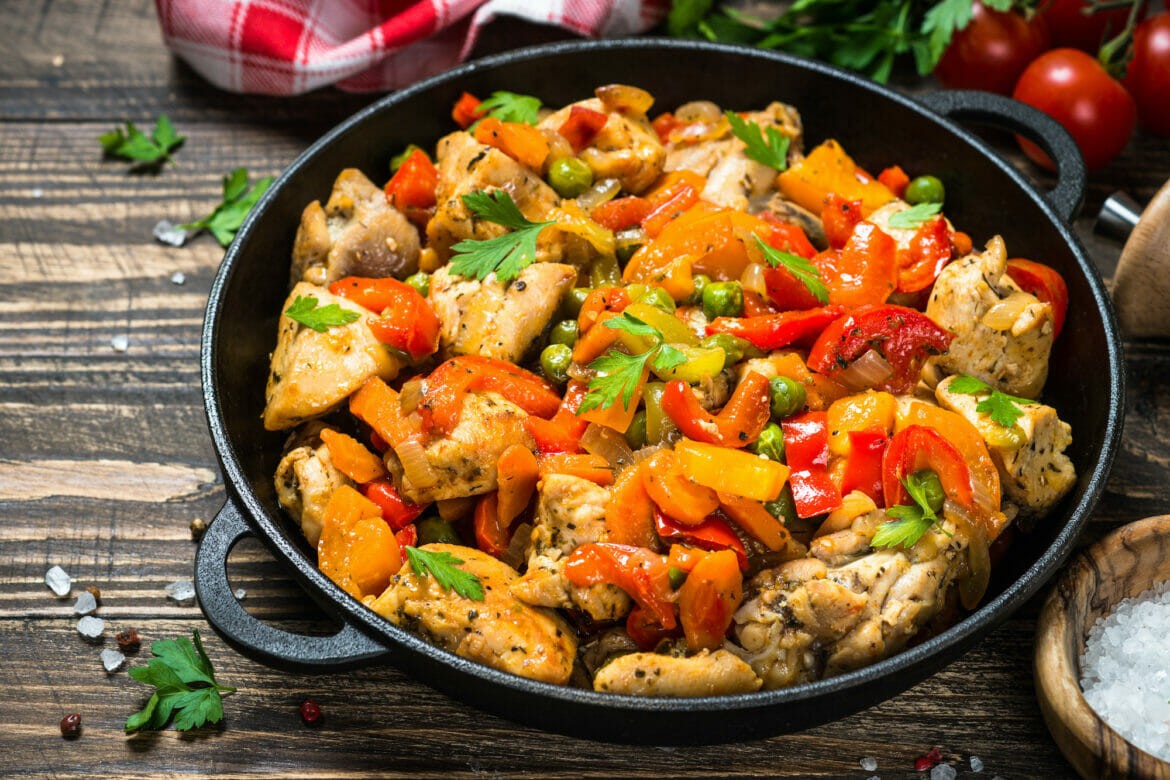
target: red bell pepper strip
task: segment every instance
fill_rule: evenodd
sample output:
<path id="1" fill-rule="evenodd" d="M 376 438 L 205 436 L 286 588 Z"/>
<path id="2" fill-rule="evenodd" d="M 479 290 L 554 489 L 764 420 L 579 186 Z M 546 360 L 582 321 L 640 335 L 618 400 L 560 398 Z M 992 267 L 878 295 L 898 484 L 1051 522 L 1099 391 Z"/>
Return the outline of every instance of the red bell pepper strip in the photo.
<path id="1" fill-rule="evenodd" d="M 718 514 L 709 515 L 701 524 L 693 526 L 684 526 L 655 508 L 654 515 L 655 530 L 662 541 L 680 542 L 709 551 L 728 549 L 734 551 L 738 559 L 741 570 L 746 571 L 748 567 L 747 553 L 743 544 L 728 522 Z"/>
<path id="2" fill-rule="evenodd" d="M 661 398 L 662 408 L 684 435 L 696 441 L 734 448 L 742 448 L 755 441 L 770 419 L 770 397 L 767 378 L 756 372 L 749 372 L 740 382 L 730 399 L 717 416 L 702 408 L 688 384 L 680 380 L 668 382 Z"/>
<path id="3" fill-rule="evenodd" d="M 606 124 L 608 118 L 606 114 L 578 105 L 573 105 L 570 110 L 570 115 L 561 125 L 558 129 L 558 133 L 568 141 L 575 153 L 579 153 L 589 145 Z"/>
<path id="4" fill-rule="evenodd" d="M 666 629 L 661 626 L 652 613 L 635 604 L 632 608 L 627 617 L 625 626 L 626 632 L 642 651 L 653 651 L 663 640 L 681 635 L 681 627 L 677 625 L 671 629 Z"/>
<path id="5" fill-rule="evenodd" d="M 466 129 L 483 115 L 479 108 L 481 102 L 478 98 L 464 91 L 453 107 L 451 117 L 461 128 Z"/>
<path id="6" fill-rule="evenodd" d="M 804 341 L 820 333 L 827 326 L 845 313 L 844 307 L 831 305 L 803 311 L 786 311 L 770 315 L 740 318 L 728 317 L 718 317 L 706 327 L 708 334 L 725 333 L 745 339 L 762 350 L 770 351 Z"/>
<path id="7" fill-rule="evenodd" d="M 416 361 L 437 351 L 439 340 L 440 322 L 429 301 L 411 286 L 390 277 L 382 278 L 345 277 L 330 285 L 331 292 L 382 314 L 379 318 L 370 321 L 369 327 L 376 339 L 405 353 Z"/>
<path id="8" fill-rule="evenodd" d="M 466 393 L 478 390 L 495 391 L 531 415 L 547 418 L 555 414 L 561 403 L 561 398 L 549 383 L 537 376 L 508 362 L 485 357 L 468 355 L 453 358 L 443 363 L 427 377 L 418 410 L 425 430 L 437 430 L 441 433 L 448 433 L 457 425 Z"/>
<path id="9" fill-rule="evenodd" d="M 661 143 L 666 144 L 670 139 L 671 133 L 677 128 L 686 126 L 686 123 L 679 120 L 670 112 L 665 112 L 654 119 L 651 124 L 658 136 Z"/>
<path id="10" fill-rule="evenodd" d="M 524 421 L 525 426 L 536 442 L 538 451 L 544 455 L 558 453 L 581 453 L 580 439 L 590 422 L 575 415 L 587 390 L 587 383 L 571 381 L 557 411 L 550 420 L 529 416 Z"/>
<path id="11" fill-rule="evenodd" d="M 945 494 L 950 498 L 972 512 L 976 511 L 973 496 L 972 480 L 970 470 L 960 451 L 935 429 L 918 425 L 910 425 L 894 435 L 882 459 L 883 489 L 886 506 L 914 503 L 905 489 L 902 480 L 914 472 L 924 469 L 931 469 L 938 475 Z"/>
<path id="12" fill-rule="evenodd" d="M 761 317 L 779 313 L 777 309 L 770 300 L 756 292 L 749 290 L 743 290 L 743 317 L 748 318 Z"/>
<path id="13" fill-rule="evenodd" d="M 816 308 L 823 304 L 810 292 L 806 285 L 784 267 L 767 268 L 764 275 L 767 295 L 774 305 L 781 311 L 806 310 Z"/>
<path id="14" fill-rule="evenodd" d="M 507 551 L 511 540 L 510 528 L 499 520 L 497 493 L 493 492 L 480 497 L 475 508 L 473 522 L 475 535 L 478 548 L 494 557 L 499 558 Z"/>
<path id="15" fill-rule="evenodd" d="M 829 301 L 851 307 L 884 302 L 897 287 L 897 242 L 872 222 L 862 221 L 854 226 L 853 231 L 843 248 L 831 248 L 817 254 L 813 261 L 829 293 Z"/>
<path id="16" fill-rule="evenodd" d="M 726 633 L 732 622 L 735 612 L 743 601 L 743 572 L 737 569 L 735 558 L 727 551 L 719 551 L 707 555 L 696 564 L 679 590 L 678 595 L 679 617 L 689 649 L 702 650 L 715 650 L 723 645 Z"/>
<path id="17" fill-rule="evenodd" d="M 866 493 L 879 507 L 884 506 L 882 467 L 883 456 L 890 439 L 884 431 L 862 431 L 849 431 L 850 453 L 846 461 L 841 486 L 842 495 L 856 490 Z"/>
<path id="18" fill-rule="evenodd" d="M 651 205 L 646 199 L 636 196 L 629 196 L 608 201 L 597 206 L 591 211 L 590 216 L 594 221 L 615 232 L 637 226 L 648 216 L 651 210 Z"/>
<path id="19" fill-rule="evenodd" d="M 420 149 L 415 149 L 400 166 L 385 186 L 384 191 L 388 202 L 398 210 L 408 214 L 412 210 L 423 210 L 435 207 L 437 200 L 437 189 L 439 182 L 439 173 L 425 152 Z"/>
<path id="20" fill-rule="evenodd" d="M 1054 326 L 1054 337 L 1059 336 L 1066 318 L 1069 296 L 1066 282 L 1059 273 L 1049 266 L 1033 261 L 1021 258 L 1012 258 L 1007 261 L 1006 271 L 1009 277 L 1026 292 L 1051 305 L 1053 310 Z"/>
<path id="21" fill-rule="evenodd" d="M 586 296 L 578 316 L 578 323 L 579 331 L 583 334 L 590 330 L 597 321 L 602 312 L 621 313 L 631 302 L 629 295 L 625 287 L 620 286 L 595 288 Z"/>
<path id="22" fill-rule="evenodd" d="M 821 213 L 821 217 L 829 247 L 833 249 L 843 249 L 852 235 L 855 227 L 863 220 L 862 204 L 861 200 L 848 200 L 832 192 L 826 199 Z"/>
<path id="23" fill-rule="evenodd" d="M 578 547 L 565 561 L 563 571 L 566 577 L 574 586 L 585 587 L 596 584 L 612 584 L 622 589 L 665 629 L 673 629 L 677 624 L 673 603 L 667 564 L 664 557 L 644 548 L 610 543 L 587 543 Z"/>
<path id="24" fill-rule="evenodd" d="M 877 177 L 879 182 L 886 186 L 896 197 L 902 198 L 910 180 L 909 176 L 903 171 L 900 166 L 895 165 L 882 170 Z"/>
<path id="25" fill-rule="evenodd" d="M 786 461 L 791 470 L 789 481 L 798 517 L 807 518 L 830 511 L 841 504 L 841 492 L 830 478 L 827 467 L 829 458 L 827 416 L 825 412 L 810 412 L 786 418 L 781 424 L 784 435 Z"/>
<path id="26" fill-rule="evenodd" d="M 408 546 L 417 546 L 418 540 L 418 536 L 417 527 L 413 524 L 409 524 L 394 534 L 396 540 L 400 548 Z"/>
<path id="27" fill-rule="evenodd" d="M 389 478 L 383 478 L 366 484 L 361 487 L 361 491 L 366 498 L 378 505 L 382 513 L 382 517 L 395 532 L 400 531 L 409 526 L 424 512 L 428 505 L 419 505 L 405 501 L 400 495 Z"/>
<path id="28" fill-rule="evenodd" d="M 867 304 L 827 326 L 810 350 L 808 368 L 830 377 L 838 373 L 872 347 L 881 353 L 890 364 L 893 374 L 876 388 L 897 393 L 909 392 L 918 381 L 922 364 L 928 356 L 944 353 L 955 336 L 921 312 L 905 307 L 888 304 Z"/>
<path id="29" fill-rule="evenodd" d="M 907 249 L 899 250 L 897 254 L 898 275 L 897 290 L 906 293 L 917 292 L 925 289 L 934 283 L 942 269 L 952 258 L 952 247 L 951 232 L 943 216 L 938 216 L 923 223 L 914 234 Z"/>
<path id="30" fill-rule="evenodd" d="M 772 212 L 766 210 L 757 215 L 770 225 L 771 231 L 766 239 L 766 243 L 775 249 L 797 255 L 806 259 L 812 259 L 818 251 L 809 240 L 804 230 L 798 225 L 786 222 Z"/>
<path id="31" fill-rule="evenodd" d="M 670 222 L 699 202 L 699 190 L 686 180 L 681 180 L 669 187 L 669 192 L 664 192 L 662 198 L 641 221 L 642 228 L 650 238 L 657 237 Z"/>

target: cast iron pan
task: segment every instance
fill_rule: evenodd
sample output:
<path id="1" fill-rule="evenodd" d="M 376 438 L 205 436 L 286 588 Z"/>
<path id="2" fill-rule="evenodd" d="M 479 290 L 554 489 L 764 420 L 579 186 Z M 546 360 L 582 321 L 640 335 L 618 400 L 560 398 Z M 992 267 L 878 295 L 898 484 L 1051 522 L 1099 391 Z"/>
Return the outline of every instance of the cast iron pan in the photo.
<path id="1" fill-rule="evenodd" d="M 625 41 L 564 43 L 527 49 L 475 62 L 388 96 L 344 122 L 294 161 L 254 209 L 228 251 L 210 294 L 202 343 L 202 379 L 209 425 L 227 482 L 229 499 L 203 539 L 196 561 L 196 583 L 201 606 L 215 629 L 242 652 L 280 668 L 331 671 L 385 660 L 454 697 L 525 724 L 580 736 L 626 742 L 690 744 L 748 739 L 802 729 L 863 709 L 911 686 L 953 660 L 1033 595 L 1066 559 L 1104 485 L 1120 436 L 1124 395 L 1122 351 L 1111 305 L 1098 273 L 1067 225 L 1081 204 L 1086 171 L 1074 143 L 1053 121 L 1021 104 L 986 93 L 935 93 L 912 100 L 849 73 L 781 54 L 703 43 L 634 38 Z M 554 106 L 590 96 L 595 85 L 627 82 L 650 90 L 660 111 L 703 97 L 735 110 L 762 107 L 775 98 L 797 106 L 804 119 L 808 146 L 835 136 L 861 165 L 874 171 L 895 162 L 910 171 L 935 173 L 947 186 L 947 215 L 979 244 L 1000 232 L 1012 254 L 1047 262 L 1065 275 L 1070 291 L 1070 316 L 1054 353 L 1045 397 L 1074 427 L 1073 459 L 1080 475 L 1074 491 L 1036 532 L 1022 536 L 996 570 L 984 606 L 947 631 L 895 657 L 839 677 L 782 690 L 726 697 L 655 699 L 607 695 L 535 682 L 465 661 L 395 627 L 350 597 L 320 573 L 299 531 L 278 508 L 272 480 L 285 435 L 263 431 L 260 419 L 269 352 L 274 346 L 278 313 L 287 292 L 288 263 L 299 214 L 308 201 L 327 198 L 334 178 L 343 167 L 357 166 L 378 183 L 387 177 L 389 157 L 410 142 L 432 143 L 451 130 L 450 107 L 464 90 L 483 96 L 501 88 L 535 95 Z M 229 550 L 247 534 L 259 537 L 342 629 L 332 637 L 301 637 L 260 623 L 246 613 L 231 593 L 224 567 Z M 954 120 L 988 123 L 1026 134 L 1041 143 L 1059 164 L 1058 184 L 1044 195 Z"/>

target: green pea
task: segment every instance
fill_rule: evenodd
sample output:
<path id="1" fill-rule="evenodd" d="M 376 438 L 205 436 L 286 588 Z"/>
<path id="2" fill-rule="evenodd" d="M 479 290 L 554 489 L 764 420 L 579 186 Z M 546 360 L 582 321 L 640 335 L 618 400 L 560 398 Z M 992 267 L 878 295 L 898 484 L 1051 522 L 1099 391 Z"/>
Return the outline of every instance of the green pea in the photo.
<path id="1" fill-rule="evenodd" d="M 406 278 L 405 283 L 412 287 L 424 297 L 428 297 L 430 286 L 430 277 L 427 273 L 420 271 Z"/>
<path id="2" fill-rule="evenodd" d="M 579 336 L 579 327 L 577 321 L 572 319 L 567 319 L 559 322 L 551 329 L 549 340 L 550 344 L 558 344 L 570 347 L 574 346 Z"/>
<path id="3" fill-rule="evenodd" d="M 764 503 L 765 508 L 770 514 L 783 522 L 786 527 L 798 521 L 796 512 L 793 494 L 789 485 L 785 484 L 780 494 L 774 501 Z"/>
<path id="4" fill-rule="evenodd" d="M 616 286 L 622 284 L 622 277 L 621 270 L 615 257 L 602 255 L 594 261 L 590 269 L 590 281 L 592 287 Z"/>
<path id="5" fill-rule="evenodd" d="M 740 282 L 730 281 L 728 282 L 712 282 L 704 287 L 702 294 L 702 304 L 704 312 L 709 320 L 720 316 L 731 317 L 739 317 L 743 311 L 743 294 Z"/>
<path id="6" fill-rule="evenodd" d="M 727 333 L 718 333 L 707 336 L 700 341 L 700 347 L 709 348 L 718 347 L 723 349 L 726 356 L 724 368 L 731 367 L 744 358 L 747 348 L 751 344 L 745 340 Z"/>
<path id="7" fill-rule="evenodd" d="M 692 305 L 700 305 L 702 302 L 702 296 L 705 289 L 712 281 L 710 277 L 704 274 L 700 274 L 693 277 L 693 281 L 694 289 L 687 302 Z"/>
<path id="8" fill-rule="evenodd" d="M 687 572 L 679 567 L 671 566 L 667 572 L 670 585 L 672 589 L 677 590 L 684 584 L 687 578 Z"/>
<path id="9" fill-rule="evenodd" d="M 588 164 L 576 157 L 565 157 L 552 162 L 548 172 L 548 182 L 558 194 L 566 198 L 574 198 L 581 194 L 593 184 L 593 173 Z"/>
<path id="10" fill-rule="evenodd" d="M 676 308 L 676 304 L 670 294 L 664 288 L 657 286 L 648 286 L 645 290 L 638 298 L 638 302 L 646 303 L 660 308 L 670 312 L 674 312 Z"/>
<path id="11" fill-rule="evenodd" d="M 936 513 L 942 510 L 946 497 L 941 481 L 936 473 L 928 468 L 912 473 L 908 481 L 916 484 L 923 494 L 930 509 Z"/>
<path id="12" fill-rule="evenodd" d="M 462 541 L 452 525 L 440 517 L 432 515 L 419 519 L 416 524 L 419 545 L 439 543 L 462 545 Z"/>
<path id="13" fill-rule="evenodd" d="M 793 379 L 786 377 L 778 376 L 770 378 L 769 383 L 772 416 L 778 420 L 784 419 L 800 411 L 806 403 L 806 393 L 804 387 Z"/>
<path id="14" fill-rule="evenodd" d="M 541 352 L 540 361 L 543 372 L 548 379 L 559 384 L 567 382 L 568 378 L 567 371 L 572 361 L 572 349 L 565 344 L 550 344 Z"/>
<path id="15" fill-rule="evenodd" d="M 647 418 L 645 410 L 639 410 L 634 416 L 630 424 L 625 433 L 625 438 L 631 449 L 637 450 L 645 446 L 647 442 L 647 434 L 646 430 Z"/>
<path id="16" fill-rule="evenodd" d="M 591 290 L 589 287 L 576 287 L 569 290 L 562 301 L 560 314 L 563 319 L 576 319 L 579 315 L 582 307 Z"/>
<path id="17" fill-rule="evenodd" d="M 904 193 L 904 200 L 911 205 L 923 203 L 933 203 L 942 204 L 945 199 L 945 187 L 937 177 L 929 175 L 924 175 L 913 179 L 907 186 Z"/>
<path id="18" fill-rule="evenodd" d="M 780 426 L 775 423 L 769 423 L 763 430 L 757 440 L 750 445 L 750 449 L 754 453 L 765 457 L 770 460 L 785 463 L 785 449 L 783 432 Z"/>
<path id="19" fill-rule="evenodd" d="M 633 255 L 646 242 L 646 233 L 639 227 L 618 231 L 615 235 L 615 254 L 618 260 L 624 263 L 628 261 Z"/>

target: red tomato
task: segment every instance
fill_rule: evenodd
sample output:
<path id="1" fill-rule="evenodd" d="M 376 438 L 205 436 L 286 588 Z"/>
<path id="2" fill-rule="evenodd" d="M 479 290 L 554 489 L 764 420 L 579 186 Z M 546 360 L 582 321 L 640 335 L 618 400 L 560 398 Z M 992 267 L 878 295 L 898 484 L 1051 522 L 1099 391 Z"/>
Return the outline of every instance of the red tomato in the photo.
<path id="1" fill-rule="evenodd" d="M 1170 57 L 1170 12 L 1164 12 L 1142 22 L 1136 29 L 1133 40 L 1133 56 L 1128 65 L 1124 84 L 1136 103 L 1139 120 L 1146 129 L 1158 135 L 1170 135 Z"/>
<path id="2" fill-rule="evenodd" d="M 1095 58 L 1077 49 L 1063 48 L 1047 52 L 1032 62 L 1021 76 L 1012 97 L 1045 112 L 1066 128 L 1075 140 L 1090 171 L 1102 168 L 1121 152 L 1131 138 L 1136 120 L 1136 108 L 1133 99 L 1121 84 L 1112 78 Z M 1046 155 L 1034 144 L 1019 138 L 1021 147 L 1030 158 L 1038 164 L 1050 169 L 1054 167 Z"/>
<path id="3" fill-rule="evenodd" d="M 956 32 L 934 72 L 939 81 L 948 88 L 984 90 L 1006 95 L 1011 94 L 1018 78 L 1030 62 L 1050 47 L 1048 25 L 1042 17 L 1036 16 L 1030 22 L 1018 13 L 997 11 L 988 8 L 976 0 L 973 5 L 971 21 L 963 29 Z"/>
<path id="4" fill-rule="evenodd" d="M 1115 8 L 1093 11 L 1090 0 L 1050 0 L 1041 7 L 1040 13 L 1049 28 L 1052 45 L 1056 47 L 1071 47 L 1095 54 L 1107 38 L 1117 35 L 1125 26 L 1130 9 L 1128 4 Z"/>
<path id="5" fill-rule="evenodd" d="M 1065 282 L 1058 272 L 1046 265 L 1022 258 L 1013 258 L 1008 260 L 1006 271 L 1009 277 L 1025 291 L 1037 297 L 1040 301 L 1050 303 L 1053 309 L 1054 325 L 1054 337 L 1059 335 L 1064 323 L 1068 306 L 1068 290 Z"/>

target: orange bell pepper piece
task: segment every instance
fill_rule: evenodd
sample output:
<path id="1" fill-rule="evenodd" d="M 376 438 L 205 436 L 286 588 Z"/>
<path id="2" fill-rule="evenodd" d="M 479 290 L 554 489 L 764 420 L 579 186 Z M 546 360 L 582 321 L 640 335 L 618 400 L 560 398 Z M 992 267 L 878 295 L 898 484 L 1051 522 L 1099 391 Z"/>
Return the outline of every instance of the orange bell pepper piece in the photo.
<path id="1" fill-rule="evenodd" d="M 624 287 L 597 287 L 588 294 L 582 304 L 578 317 L 578 325 L 580 333 L 585 333 L 590 330 L 604 312 L 621 313 L 631 302 L 628 292 Z"/>
<path id="2" fill-rule="evenodd" d="M 465 355 L 453 358 L 440 365 L 428 376 L 419 410 L 425 426 L 447 434 L 457 425 L 466 393 L 480 390 L 496 392 L 531 415 L 547 418 L 554 415 L 562 400 L 550 384 L 536 375 L 505 361 L 478 356 Z"/>
<path id="3" fill-rule="evenodd" d="M 580 440 L 589 422 L 576 416 L 576 412 L 587 390 L 587 384 L 571 380 L 555 416 L 548 420 L 530 416 L 525 420 L 525 426 L 536 442 L 538 451 L 543 454 L 566 453 L 576 453 L 581 451 Z"/>
<path id="4" fill-rule="evenodd" d="M 524 511 L 531 499 L 539 479 L 539 465 L 535 456 L 526 446 L 514 444 L 505 449 L 497 461 L 498 501 L 497 513 L 500 525 L 507 526 Z"/>
<path id="5" fill-rule="evenodd" d="M 619 339 L 619 331 L 604 326 L 604 322 L 619 315 L 613 311 L 603 311 L 598 314 L 592 326 L 587 330 L 583 331 L 573 348 L 572 355 L 572 360 L 579 365 L 587 365 L 607 351 Z"/>
<path id="6" fill-rule="evenodd" d="M 718 495 L 721 507 L 726 515 L 751 536 L 762 543 L 772 551 L 784 550 L 791 542 L 791 535 L 782 522 L 767 511 L 760 501 L 747 498 L 719 490 Z"/>
<path id="7" fill-rule="evenodd" d="M 674 628 L 677 624 L 672 602 L 672 593 L 669 581 L 668 568 L 663 556 L 641 547 L 609 543 L 587 543 L 578 547 L 565 561 L 563 571 L 569 582 L 581 588 L 596 584 L 612 584 L 622 589 L 639 605 L 653 615 L 658 624 L 667 629 Z"/>
<path id="8" fill-rule="evenodd" d="M 735 611 L 743 601 L 743 581 L 736 555 L 732 550 L 721 550 L 706 555 L 692 568 L 678 593 L 679 619 L 686 637 L 688 650 L 695 651 L 703 649 L 714 650 L 721 647 Z"/>
<path id="9" fill-rule="evenodd" d="M 420 149 L 414 149 L 383 188 L 388 202 L 395 208 L 404 213 L 414 210 L 430 209 L 436 205 L 439 180 L 439 173 L 427 154 Z"/>
<path id="10" fill-rule="evenodd" d="M 467 92 L 464 91 L 453 107 L 451 117 L 461 128 L 466 129 L 477 120 L 481 118 L 482 114 L 479 109 L 481 102 L 479 99 Z"/>
<path id="11" fill-rule="evenodd" d="M 906 188 L 910 182 L 910 178 L 899 165 L 895 165 L 886 168 L 880 172 L 877 178 L 879 182 L 886 186 L 897 198 L 902 198 Z"/>
<path id="12" fill-rule="evenodd" d="M 605 510 L 605 524 L 609 541 L 653 549 L 657 546 L 657 538 L 654 531 L 654 504 L 643 484 L 645 464 L 642 460 L 622 470 L 618 475 Z"/>
<path id="13" fill-rule="evenodd" d="M 498 559 L 508 550 L 511 539 L 509 531 L 509 524 L 503 522 L 498 511 L 498 500 L 496 492 L 492 492 L 481 496 L 476 504 L 473 520 L 474 530 L 478 548 Z"/>
<path id="14" fill-rule="evenodd" d="M 608 462 L 601 456 L 584 453 L 582 454 L 557 454 L 545 456 L 538 459 L 539 465 L 539 474 L 542 478 L 550 474 L 566 474 L 579 477 L 603 486 L 614 483 L 614 476 L 613 471 Z"/>
<path id="15" fill-rule="evenodd" d="M 667 383 L 662 399 L 662 408 L 683 434 L 692 439 L 724 447 L 741 448 L 755 441 L 770 419 L 770 397 L 767 377 L 753 371 L 748 373 L 740 382 L 729 400 L 717 416 L 702 408 L 689 385 L 679 379 Z"/>
<path id="16" fill-rule="evenodd" d="M 811 371 L 799 353 L 795 352 L 774 353 L 769 359 L 778 376 L 784 376 L 800 383 L 806 390 L 806 404 L 811 411 L 823 411 L 834 401 L 849 394 L 849 390 L 828 377 Z"/>
<path id="17" fill-rule="evenodd" d="M 779 190 L 785 197 L 812 212 L 819 213 L 826 197 L 832 192 L 850 200 L 861 200 L 866 214 L 893 200 L 895 196 L 885 185 L 863 173 L 836 140 L 830 139 L 817 146 L 802 160 L 790 166 L 778 176 L 777 182 Z"/>
<path id="18" fill-rule="evenodd" d="M 420 435 L 419 426 L 406 416 L 402 411 L 399 399 L 399 394 L 378 377 L 370 377 L 350 399 L 349 406 L 351 413 L 371 427 L 378 436 L 394 449 L 409 439 Z"/>
<path id="19" fill-rule="evenodd" d="M 503 122 L 491 116 L 481 119 L 475 129 L 474 137 L 480 143 L 495 147 L 522 164 L 536 171 L 541 169 L 549 153 L 548 141 L 537 127 L 522 123 Z"/>
<path id="20" fill-rule="evenodd" d="M 692 481 L 684 472 L 674 450 L 660 450 L 645 461 L 646 466 L 643 472 L 643 485 L 647 493 L 661 511 L 673 519 L 685 525 L 699 525 L 719 506 L 717 493 L 711 488 Z"/>
<path id="21" fill-rule="evenodd" d="M 326 428 L 321 431 L 321 438 L 329 449 L 332 465 L 355 482 L 360 484 L 369 483 L 386 475 L 386 470 L 382 459 L 370 451 L 353 437 L 332 429 Z"/>
<path id="22" fill-rule="evenodd" d="M 318 545 L 318 566 L 324 574 L 355 598 L 381 593 L 391 577 L 402 565 L 401 553 L 390 527 L 383 521 L 380 507 L 351 487 L 343 485 L 334 492 L 325 508 L 321 535 Z"/>

